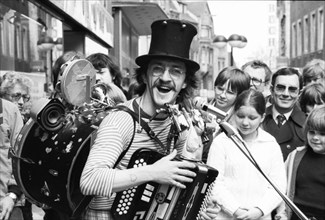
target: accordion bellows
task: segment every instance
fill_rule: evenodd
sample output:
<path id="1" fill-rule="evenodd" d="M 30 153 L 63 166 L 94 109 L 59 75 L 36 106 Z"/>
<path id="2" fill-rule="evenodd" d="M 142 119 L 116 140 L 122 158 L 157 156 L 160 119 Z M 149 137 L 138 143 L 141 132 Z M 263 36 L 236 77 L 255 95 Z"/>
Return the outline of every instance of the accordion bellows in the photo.
<path id="1" fill-rule="evenodd" d="M 196 168 L 193 171 L 197 174 L 191 183 L 186 183 L 186 189 L 181 189 L 174 186 L 161 184 L 153 182 L 149 182 L 117 193 L 111 211 L 115 220 L 143 220 L 147 219 L 166 220 L 187 220 L 200 219 L 199 212 L 205 208 L 207 200 L 214 181 L 218 174 L 217 170 L 202 163 L 203 162 L 191 161 L 196 164 Z M 152 150 L 142 148 L 138 150 L 133 154 L 128 166 L 128 168 L 143 166 L 153 163 L 163 157 L 164 155 Z"/>

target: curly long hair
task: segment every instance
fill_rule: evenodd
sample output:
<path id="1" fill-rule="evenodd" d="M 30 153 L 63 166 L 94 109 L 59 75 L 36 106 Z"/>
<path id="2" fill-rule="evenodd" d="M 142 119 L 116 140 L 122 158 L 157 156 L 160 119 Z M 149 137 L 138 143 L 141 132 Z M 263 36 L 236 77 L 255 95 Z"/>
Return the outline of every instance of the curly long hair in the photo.
<path id="1" fill-rule="evenodd" d="M 180 104 L 184 102 L 185 99 L 188 99 L 192 97 L 195 89 L 198 87 L 198 79 L 194 71 L 187 67 L 186 68 L 186 76 L 185 81 L 187 84 L 186 88 L 182 89 L 178 95 L 177 100 L 176 98 L 176 103 Z M 148 67 L 148 63 L 144 64 L 144 65 L 139 67 L 135 72 L 135 77 L 139 85 L 138 86 L 137 91 L 140 96 L 143 94 L 146 88 L 146 84 L 145 84 L 143 79 L 143 75 L 147 73 Z"/>

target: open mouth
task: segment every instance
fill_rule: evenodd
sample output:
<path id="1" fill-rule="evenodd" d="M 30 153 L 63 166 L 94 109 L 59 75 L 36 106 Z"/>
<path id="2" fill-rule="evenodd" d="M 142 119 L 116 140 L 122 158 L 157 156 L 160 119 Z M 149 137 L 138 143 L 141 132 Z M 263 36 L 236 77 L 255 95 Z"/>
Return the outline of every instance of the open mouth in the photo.
<path id="1" fill-rule="evenodd" d="M 172 88 L 165 86 L 157 86 L 157 90 L 161 93 L 167 93 L 171 91 L 172 89 Z"/>

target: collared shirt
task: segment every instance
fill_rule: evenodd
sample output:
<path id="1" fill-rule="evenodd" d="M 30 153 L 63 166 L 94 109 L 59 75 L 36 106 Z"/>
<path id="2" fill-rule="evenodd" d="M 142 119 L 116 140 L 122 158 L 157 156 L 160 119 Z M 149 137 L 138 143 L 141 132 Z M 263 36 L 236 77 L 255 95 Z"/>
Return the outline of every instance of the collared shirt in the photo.
<path id="1" fill-rule="evenodd" d="M 278 112 L 274 105 L 272 107 L 272 116 L 273 120 L 277 123 L 276 124 L 278 123 L 277 116 L 282 114 Z M 284 115 L 286 120 L 283 121 L 283 125 L 288 119 L 289 121 L 289 116 L 290 118 L 292 111 L 293 113 L 293 108 L 292 110 L 288 112 L 283 114 Z"/>

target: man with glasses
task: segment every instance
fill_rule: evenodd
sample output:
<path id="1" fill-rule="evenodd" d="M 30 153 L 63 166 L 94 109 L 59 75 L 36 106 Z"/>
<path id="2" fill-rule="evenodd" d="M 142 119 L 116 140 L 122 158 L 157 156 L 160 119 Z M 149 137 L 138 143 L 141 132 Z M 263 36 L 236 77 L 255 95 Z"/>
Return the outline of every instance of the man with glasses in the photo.
<path id="1" fill-rule="evenodd" d="M 265 98 L 266 98 L 267 107 L 271 104 L 270 101 L 270 93 L 269 86 L 272 73 L 269 67 L 263 62 L 259 60 L 254 60 L 248 62 L 243 65 L 241 69 L 245 72 L 250 75 L 251 79 L 250 84 L 251 88 L 255 89 L 263 93 Z"/>
<path id="2" fill-rule="evenodd" d="M 7 72 L 3 77 L 3 82 L 1 83 L 1 87 L 0 89 L 2 98 L 12 102 L 12 103 L 16 104 L 22 115 L 24 122 L 28 121 L 29 115 L 29 111 L 31 106 L 30 99 L 30 92 L 32 87 L 32 83 L 31 79 L 23 75 L 17 73 L 11 72 Z"/>
<path id="3" fill-rule="evenodd" d="M 32 82 L 30 78 L 21 74 L 13 72 L 8 72 L 3 76 L 3 80 L 1 84 L 0 91 L 2 98 L 7 100 L 17 106 L 20 112 L 19 117 L 20 115 L 25 124 L 29 118 L 29 114 L 31 106 L 30 99 L 30 93 L 32 86 Z M 31 204 L 28 200 L 24 200 L 24 197 L 20 197 L 23 198 L 19 204 L 23 214 L 24 220 L 33 220 L 32 213 L 32 208 Z"/>
<path id="4" fill-rule="evenodd" d="M 268 132 L 274 136 L 281 147 L 284 159 L 285 160 L 290 152 L 294 150 L 295 148 L 304 144 L 303 127 L 306 118 L 305 114 L 301 111 L 297 105 L 298 97 L 303 85 L 300 73 L 295 68 L 282 68 L 273 74 L 270 88 L 273 104 L 267 108 L 265 118 L 263 122 L 263 128 Z"/>
<path id="5" fill-rule="evenodd" d="M 104 219 L 110 220 L 115 218 L 110 212 L 115 193 L 150 181 L 185 188 L 185 183 L 190 182 L 196 174 L 190 170 L 195 165 L 186 161 L 172 161 L 175 156 L 183 152 L 190 131 L 185 130 L 176 138 L 176 127 L 173 120 L 163 111 L 158 110 L 166 108 L 166 104 L 173 105 L 177 104 L 183 105 L 186 100 L 190 99 L 192 93 L 196 86 L 197 81 L 195 72 L 200 69 L 199 64 L 189 58 L 189 50 L 193 38 L 197 33 L 196 27 L 185 21 L 170 19 L 154 21 L 151 26 L 152 33 L 149 54 L 136 57 L 135 62 L 139 67 L 136 71 L 136 79 L 139 84 L 139 96 L 122 104 L 134 112 L 136 120 L 135 126 L 131 115 L 124 111 L 115 111 L 108 114 L 100 124 L 95 141 L 92 146 L 80 179 L 80 187 L 83 194 L 94 196 L 83 217 L 87 220 Z M 145 147 L 167 155 L 153 164 L 126 169 L 131 157 L 136 150 Z M 218 210 L 212 208 L 210 215 L 211 219 Z M 159 212 L 149 218 L 158 219 Z M 118 158 L 122 158 L 120 164 Z"/>

